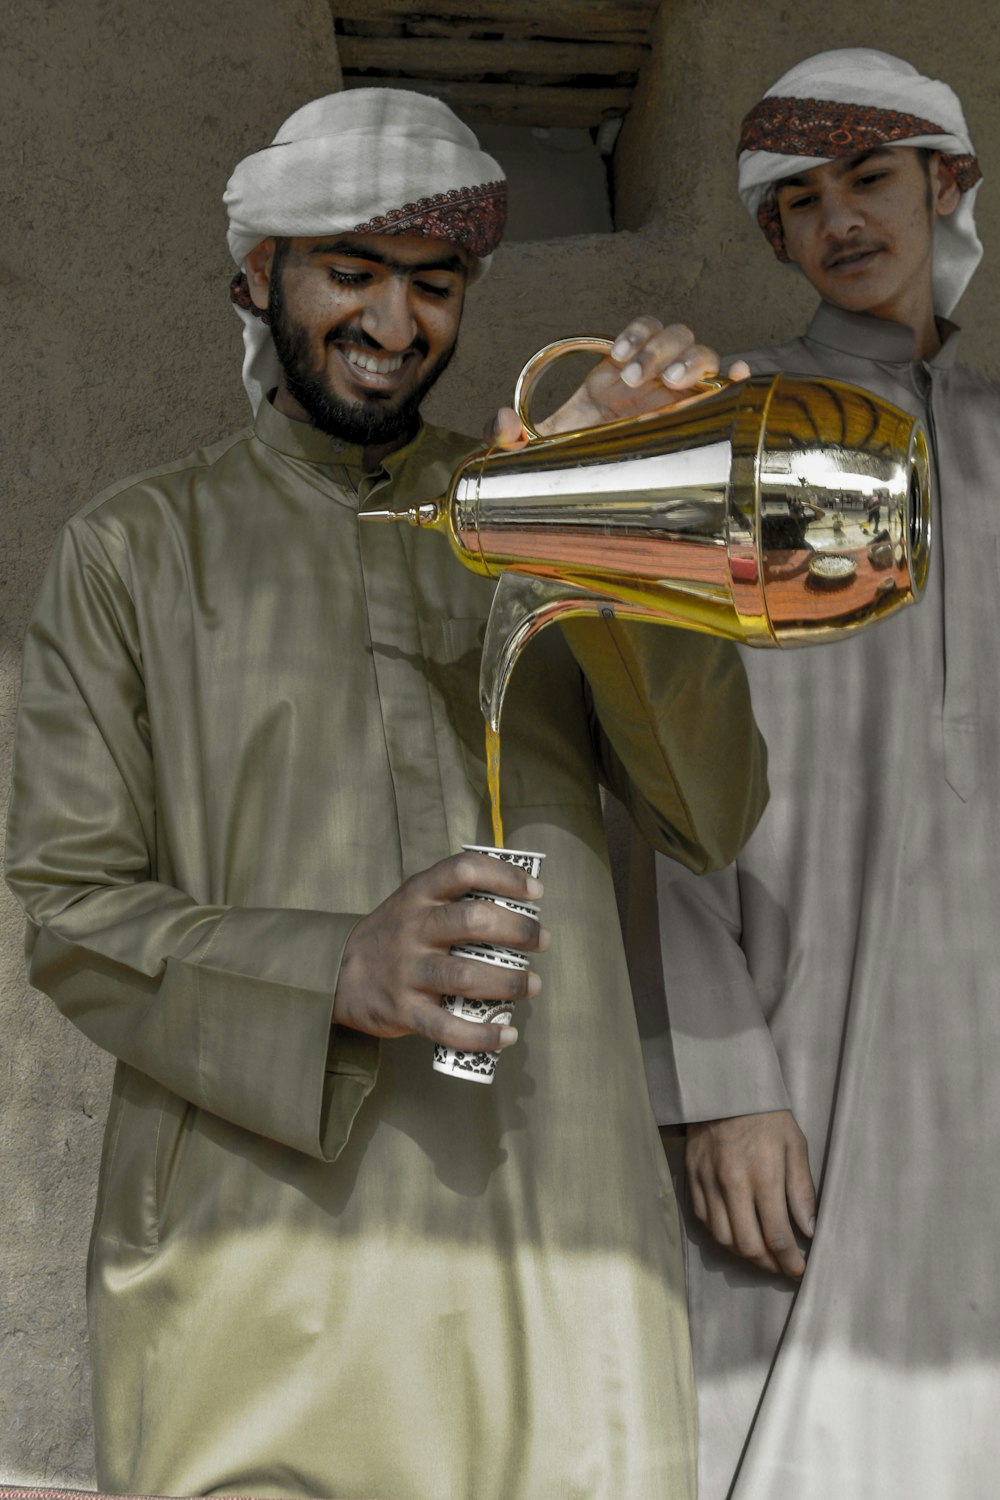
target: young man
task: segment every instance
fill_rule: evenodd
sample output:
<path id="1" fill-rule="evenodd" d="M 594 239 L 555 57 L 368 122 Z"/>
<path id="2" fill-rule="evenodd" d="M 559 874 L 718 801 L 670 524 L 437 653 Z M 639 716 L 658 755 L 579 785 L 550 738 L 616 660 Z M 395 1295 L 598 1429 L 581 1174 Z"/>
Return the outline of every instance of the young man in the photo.
<path id="1" fill-rule="evenodd" d="M 477 666 L 492 586 L 457 565 L 443 537 L 358 523 L 359 510 L 438 497 L 471 440 L 420 424 L 419 403 L 452 354 L 467 285 L 485 270 L 503 225 L 503 174 L 444 105 L 406 92 L 360 89 L 310 103 L 235 171 L 226 192 L 255 428 L 100 496 L 65 527 L 26 644 L 7 876 L 29 914 L 30 975 L 86 1034 L 118 1057 L 88 1274 L 99 1486 L 106 1491 L 368 1497 L 390 1500 L 541 1500 L 555 1494 L 645 1500 L 693 1494 L 693 1425 L 679 1230 L 647 1103 L 602 831 L 598 779 L 609 776 L 652 838 L 697 868 L 733 858 L 762 806 L 762 760 L 737 653 L 720 642 L 594 621 L 542 633 L 516 671 L 504 717 L 504 815 L 510 843 L 545 852 L 545 925 L 491 903 L 461 900 L 472 887 L 519 899 L 542 893 L 519 869 L 458 849 L 490 838 Z M 663 400 L 714 365 L 685 331 L 637 322 L 562 414 L 570 425 Z M 431 1071 L 432 1043 L 505 1050 L 493 1087 L 457 1083 Z M 443 993 L 518 1001 L 518 1029 L 461 1022 L 440 1008 Z M 508 943 L 532 955 L 536 973 L 501 971 L 450 952 L 459 939 Z"/>
<path id="2" fill-rule="evenodd" d="M 810 58 L 779 81 L 744 120 L 739 191 L 781 259 L 797 266 L 824 299 L 803 338 L 747 356 L 753 369 L 841 377 L 925 417 L 935 462 L 934 561 L 921 605 L 830 651 L 802 651 L 780 661 L 746 652 L 755 706 L 771 750 L 772 805 L 736 866 L 701 883 L 677 878 L 658 860 L 658 893 L 670 1037 L 649 994 L 640 1014 L 659 1120 L 687 1122 L 689 1301 L 699 1394 L 702 1500 L 927 1500 L 994 1493 L 1000 1456 L 1000 1294 L 993 1260 L 1000 1186 L 1000 701 L 991 686 L 1000 664 L 1000 390 L 957 361 L 958 330 L 946 320 L 982 255 L 972 219 L 978 167 L 952 90 L 886 54 L 858 48 Z"/>

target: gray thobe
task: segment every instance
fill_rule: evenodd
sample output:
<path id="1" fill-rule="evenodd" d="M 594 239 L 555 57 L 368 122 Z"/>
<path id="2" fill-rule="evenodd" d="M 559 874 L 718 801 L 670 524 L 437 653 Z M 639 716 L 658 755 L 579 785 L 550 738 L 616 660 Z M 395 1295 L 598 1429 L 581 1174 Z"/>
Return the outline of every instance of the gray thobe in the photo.
<path id="1" fill-rule="evenodd" d="M 1000 387 L 957 363 L 955 330 L 934 359 L 914 363 L 909 329 L 823 306 L 803 339 L 749 356 L 753 369 L 833 376 L 863 385 L 926 419 L 936 454 L 939 496 L 929 583 L 923 602 L 847 642 L 788 653 L 745 652 L 755 708 L 770 749 L 771 805 L 736 867 L 701 881 L 686 880 L 658 860 L 658 893 L 670 1034 L 653 989 L 640 996 L 640 1023 L 658 1119 L 692 1121 L 791 1106 L 806 1135 L 819 1194 L 818 1223 L 802 1287 L 757 1271 L 716 1246 L 688 1212 L 690 1314 L 701 1413 L 701 1500 L 971 1500 L 995 1494 L 1000 1470 L 1000 1284 L 995 1260 L 1000 1214 L 1000 555 Z"/>
<path id="2" fill-rule="evenodd" d="M 693 1421 L 679 1223 L 647 1099 L 602 830 L 598 777 L 608 776 L 652 839 L 696 867 L 732 859 L 762 805 L 762 761 L 736 650 L 686 633 L 594 622 L 542 633 L 515 671 L 504 716 L 504 810 L 510 843 L 546 853 L 544 912 L 554 942 L 537 962 L 544 992 L 517 1012 L 521 1036 L 490 1088 L 434 1074 L 430 1043 L 414 1037 L 383 1043 L 330 1025 L 341 952 L 353 925 L 409 876 L 489 832 L 477 666 L 493 585 L 460 567 L 442 536 L 358 523 L 358 506 L 413 503 L 441 494 L 469 441 L 429 427 L 367 477 L 358 452 L 263 406 L 252 432 L 99 496 L 64 528 L 26 642 L 7 874 L 29 915 L 30 976 L 84 1032 L 117 1057 L 88 1274 L 99 1485 L 120 1492 L 375 1496 L 382 1500 L 660 1500 L 692 1493 Z"/>

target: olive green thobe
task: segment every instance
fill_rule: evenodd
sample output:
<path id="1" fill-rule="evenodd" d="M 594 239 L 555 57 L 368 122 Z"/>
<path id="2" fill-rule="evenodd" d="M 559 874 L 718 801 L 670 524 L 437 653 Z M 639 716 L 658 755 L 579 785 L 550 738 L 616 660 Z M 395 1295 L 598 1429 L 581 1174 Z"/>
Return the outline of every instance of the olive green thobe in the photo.
<path id="1" fill-rule="evenodd" d="M 233 1491 L 410 1500 L 677 1500 L 693 1490 L 693 1415 L 678 1222 L 646 1096 L 602 830 L 598 776 L 609 777 L 655 842 L 697 867 L 731 858 L 761 809 L 762 761 L 736 652 L 721 643 L 666 629 L 583 621 L 569 635 L 593 694 L 559 630 L 543 632 L 516 669 L 504 715 L 504 809 L 509 843 L 543 851 L 549 952 L 538 958 L 542 996 L 517 1008 L 521 1036 L 488 1088 L 436 1075 L 426 1039 L 384 1042 L 330 1025 L 341 950 L 354 924 L 408 877 L 489 832 L 477 666 L 492 584 L 463 570 L 441 536 L 358 523 L 358 506 L 409 503 L 441 493 L 468 440 L 430 428 L 367 477 L 359 453 L 263 405 L 255 431 L 102 495 L 65 527 L 27 639 L 9 846 L 9 880 L 29 913 L 30 976 L 84 1032 L 118 1058 L 88 1271 L 99 1483 L 106 1490 L 184 1494 Z"/>

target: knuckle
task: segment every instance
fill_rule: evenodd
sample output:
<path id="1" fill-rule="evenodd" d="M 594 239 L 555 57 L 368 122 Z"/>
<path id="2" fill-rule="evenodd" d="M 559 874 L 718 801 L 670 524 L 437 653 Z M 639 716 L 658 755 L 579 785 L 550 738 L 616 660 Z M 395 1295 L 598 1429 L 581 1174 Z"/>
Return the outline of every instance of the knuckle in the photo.
<path id="1" fill-rule="evenodd" d="M 423 898 L 427 886 L 432 882 L 434 875 L 434 870 L 423 870 L 405 879 L 389 899 L 389 901 L 407 900 L 414 901 Z"/>
<path id="2" fill-rule="evenodd" d="M 408 1030 L 413 1034 L 433 1039 L 437 1032 L 442 1029 L 437 1022 L 437 1012 L 416 1008 L 409 1019 Z"/>
<path id="3" fill-rule="evenodd" d="M 482 915 L 478 908 L 484 903 L 473 901 L 461 901 L 448 908 L 448 921 L 463 936 L 471 936 L 479 929 L 482 919 Z"/>
<path id="4" fill-rule="evenodd" d="M 448 978 L 443 988 L 446 993 L 453 994 L 479 996 L 479 978 L 482 967 L 473 960 L 455 957 L 446 966 Z"/>
<path id="5" fill-rule="evenodd" d="M 716 1178 L 721 1188 L 727 1193 L 734 1191 L 740 1184 L 742 1175 L 739 1169 L 731 1159 L 725 1156 L 719 1160 L 716 1169 Z"/>
<path id="6" fill-rule="evenodd" d="M 701 1155 L 689 1150 L 686 1160 L 686 1166 L 692 1185 L 708 1197 L 717 1187 L 717 1182 L 710 1163 Z"/>
<path id="7" fill-rule="evenodd" d="M 419 987 L 432 993 L 443 994 L 456 992 L 450 982 L 453 975 L 452 960 L 445 953 L 431 953 L 424 956 L 419 968 Z"/>
<path id="8" fill-rule="evenodd" d="M 388 1007 L 384 1004 L 376 1001 L 369 1005 L 367 1013 L 367 1020 L 375 1032 L 381 1033 L 390 1026 L 396 1018 L 390 1012 Z"/>
<path id="9" fill-rule="evenodd" d="M 517 915 L 518 932 L 511 946 L 519 948 L 536 948 L 538 943 L 540 931 L 540 923 L 533 918 L 523 915 Z"/>
<path id="10" fill-rule="evenodd" d="M 467 851 L 463 851 L 451 858 L 452 869 L 456 883 L 467 889 L 471 889 L 476 885 L 477 865 L 476 856 Z"/>

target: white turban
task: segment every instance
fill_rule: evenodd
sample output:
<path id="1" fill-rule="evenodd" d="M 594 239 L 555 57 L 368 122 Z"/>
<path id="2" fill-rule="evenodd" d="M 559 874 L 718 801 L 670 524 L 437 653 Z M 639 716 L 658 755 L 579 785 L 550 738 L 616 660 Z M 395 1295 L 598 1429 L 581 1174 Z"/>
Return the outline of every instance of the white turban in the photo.
<path id="1" fill-rule="evenodd" d="M 349 232 L 422 235 L 464 246 L 473 256 L 471 280 L 484 273 L 502 234 L 506 213 L 506 183 L 499 163 L 480 150 L 476 137 L 441 100 L 404 90 L 367 88 L 327 95 L 302 107 L 281 126 L 272 145 L 242 160 L 233 172 L 223 196 L 229 215 L 228 245 L 235 260 L 242 267 L 249 252 L 265 238 L 311 236 Z M 278 360 L 268 328 L 255 313 L 236 276 L 233 299 L 244 326 L 243 380 L 255 412 L 264 394 L 278 383 Z"/>
<path id="2" fill-rule="evenodd" d="M 961 297 L 983 254 L 974 223 L 974 206 L 981 175 L 958 98 L 948 84 L 922 75 L 907 62 L 881 51 L 859 48 L 827 51 L 805 60 L 778 79 L 743 121 L 740 144 L 738 189 L 743 203 L 764 229 L 780 260 L 788 260 L 772 189 L 777 181 L 838 157 L 853 156 L 876 146 L 899 145 L 942 151 L 944 165 L 963 192 L 953 215 L 936 217 L 932 277 L 934 311 L 947 317 Z"/>

